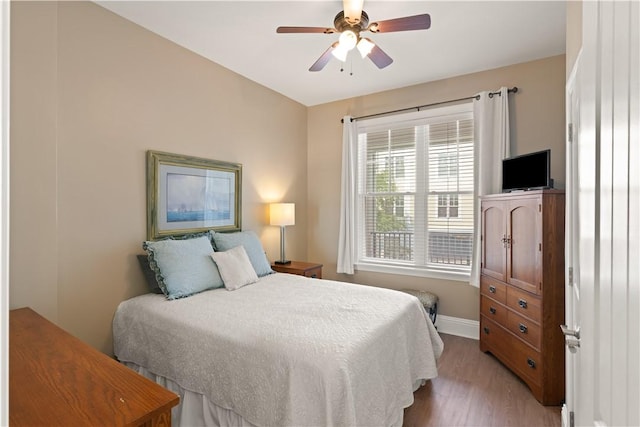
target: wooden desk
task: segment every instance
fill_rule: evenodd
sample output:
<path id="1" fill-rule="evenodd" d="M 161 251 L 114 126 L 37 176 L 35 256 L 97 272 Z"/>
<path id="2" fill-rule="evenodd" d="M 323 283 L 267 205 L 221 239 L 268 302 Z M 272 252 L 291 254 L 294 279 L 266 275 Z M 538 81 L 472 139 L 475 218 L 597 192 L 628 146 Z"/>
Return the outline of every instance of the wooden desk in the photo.
<path id="1" fill-rule="evenodd" d="M 29 308 L 10 310 L 9 379 L 9 425 L 14 426 L 130 426 L 158 427 L 171 425 L 171 408 L 179 403 L 179 397 L 175 394 L 137 373 L 64 331 Z"/>

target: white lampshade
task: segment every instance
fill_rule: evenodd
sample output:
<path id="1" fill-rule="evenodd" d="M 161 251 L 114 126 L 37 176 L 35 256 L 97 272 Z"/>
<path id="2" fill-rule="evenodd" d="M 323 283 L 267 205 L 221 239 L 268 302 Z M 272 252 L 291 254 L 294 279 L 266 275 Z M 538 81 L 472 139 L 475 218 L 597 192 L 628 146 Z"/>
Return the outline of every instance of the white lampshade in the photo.
<path id="1" fill-rule="evenodd" d="M 354 48 L 358 42 L 358 35 L 354 32 L 350 30 L 345 30 L 340 34 L 338 43 L 331 52 L 334 57 L 342 62 L 345 62 L 347 57 L 348 52 Z"/>
<path id="2" fill-rule="evenodd" d="M 366 38 L 361 38 L 357 45 L 357 48 L 360 53 L 362 58 L 365 58 L 371 51 L 375 45 L 370 39 Z"/>
<path id="3" fill-rule="evenodd" d="M 339 46 L 347 51 L 353 49 L 356 45 L 358 40 L 358 36 L 353 31 L 349 30 L 345 30 L 340 34 L 339 39 Z"/>
<path id="4" fill-rule="evenodd" d="M 271 203 L 270 206 L 270 224 L 273 225 L 282 226 L 295 225 L 295 203 Z"/>
<path id="5" fill-rule="evenodd" d="M 338 46 L 331 51 L 332 55 L 337 59 L 342 62 L 345 62 L 349 51 L 350 50 L 343 48 L 339 43 Z"/>

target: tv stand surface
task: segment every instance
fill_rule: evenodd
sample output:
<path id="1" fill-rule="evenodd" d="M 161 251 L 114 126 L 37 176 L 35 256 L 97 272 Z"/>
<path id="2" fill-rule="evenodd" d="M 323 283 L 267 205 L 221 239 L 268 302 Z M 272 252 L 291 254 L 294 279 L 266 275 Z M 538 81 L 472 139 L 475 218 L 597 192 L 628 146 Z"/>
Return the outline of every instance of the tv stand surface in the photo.
<path id="1" fill-rule="evenodd" d="M 503 188 L 502 193 L 517 193 L 527 191 L 548 190 L 554 189 L 554 180 L 550 178 L 550 185 L 548 186 L 529 187 L 525 188 L 504 189 Z"/>
<path id="2" fill-rule="evenodd" d="M 531 191 L 547 190 L 551 190 L 555 189 L 551 186 L 544 186 L 540 187 L 534 187 L 519 189 L 515 189 L 505 190 L 502 192 L 506 194 L 509 193 L 519 193 Z"/>

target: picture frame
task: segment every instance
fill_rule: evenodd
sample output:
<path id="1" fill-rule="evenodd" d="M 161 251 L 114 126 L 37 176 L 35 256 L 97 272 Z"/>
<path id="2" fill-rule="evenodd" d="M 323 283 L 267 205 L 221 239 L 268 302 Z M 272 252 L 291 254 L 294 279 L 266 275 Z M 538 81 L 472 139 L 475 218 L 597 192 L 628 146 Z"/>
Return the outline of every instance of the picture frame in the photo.
<path id="1" fill-rule="evenodd" d="M 241 216 L 242 164 L 149 150 L 146 156 L 147 180 L 147 240 L 156 240 L 168 237 L 183 237 L 184 235 L 210 231 L 241 231 Z"/>

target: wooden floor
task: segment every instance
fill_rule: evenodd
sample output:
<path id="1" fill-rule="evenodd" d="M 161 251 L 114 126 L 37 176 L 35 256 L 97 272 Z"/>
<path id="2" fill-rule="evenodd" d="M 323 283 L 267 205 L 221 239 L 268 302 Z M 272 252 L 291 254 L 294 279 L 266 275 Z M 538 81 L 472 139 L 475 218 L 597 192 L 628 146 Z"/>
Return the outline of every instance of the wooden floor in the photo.
<path id="1" fill-rule="evenodd" d="M 496 359 L 492 355 L 483 353 L 479 350 L 478 341 L 451 335 L 441 334 L 446 348 L 438 362 L 438 377 L 428 382 L 414 393 L 415 403 L 405 410 L 404 427 L 446 426 L 530 426 L 534 427 L 561 426 L 560 407 L 545 407 L 537 402 L 525 384 Z"/>

